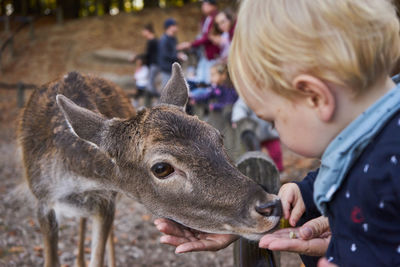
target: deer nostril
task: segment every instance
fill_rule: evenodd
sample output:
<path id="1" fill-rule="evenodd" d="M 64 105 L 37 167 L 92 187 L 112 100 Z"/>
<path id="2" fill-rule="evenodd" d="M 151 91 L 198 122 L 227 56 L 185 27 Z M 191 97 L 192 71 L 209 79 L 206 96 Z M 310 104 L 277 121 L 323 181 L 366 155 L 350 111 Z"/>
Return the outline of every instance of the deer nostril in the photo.
<path id="1" fill-rule="evenodd" d="M 255 207 L 255 210 L 260 214 L 263 216 L 269 217 L 270 216 L 276 216 L 280 217 L 282 214 L 282 208 L 281 201 L 278 199 L 275 200 L 271 202 L 261 204 Z"/>

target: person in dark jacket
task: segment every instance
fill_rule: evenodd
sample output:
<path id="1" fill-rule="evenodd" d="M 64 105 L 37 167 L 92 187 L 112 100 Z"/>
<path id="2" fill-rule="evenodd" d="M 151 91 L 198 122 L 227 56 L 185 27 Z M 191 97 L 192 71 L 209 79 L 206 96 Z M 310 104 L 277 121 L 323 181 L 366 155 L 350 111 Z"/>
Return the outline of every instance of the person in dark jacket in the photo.
<path id="1" fill-rule="evenodd" d="M 172 64 L 178 61 L 178 55 L 176 45 L 177 47 L 177 40 L 176 35 L 178 31 L 178 28 L 176 20 L 172 18 L 168 18 L 170 19 L 165 20 L 164 25 L 165 32 L 161 37 L 159 42 L 158 49 L 158 62 L 161 75 L 162 83 L 162 87 L 164 87 L 170 78 L 172 70 Z"/>
<path id="2" fill-rule="evenodd" d="M 157 94 L 157 88 L 156 90 L 155 80 L 158 73 L 159 72 L 158 67 L 158 40 L 155 34 L 153 24 L 150 23 L 146 24 L 142 30 L 142 36 L 147 39 L 145 55 L 147 65 L 149 69 L 149 83 L 148 88 L 151 93 L 156 94 Z"/>

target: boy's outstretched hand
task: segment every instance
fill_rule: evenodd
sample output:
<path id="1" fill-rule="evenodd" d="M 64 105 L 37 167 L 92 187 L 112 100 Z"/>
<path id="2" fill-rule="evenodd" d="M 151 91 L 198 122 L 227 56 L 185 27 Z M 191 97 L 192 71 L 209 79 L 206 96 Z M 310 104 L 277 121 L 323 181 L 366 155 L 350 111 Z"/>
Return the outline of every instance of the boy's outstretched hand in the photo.
<path id="1" fill-rule="evenodd" d="M 301 217 L 305 211 L 305 206 L 299 187 L 294 183 L 287 183 L 282 186 L 279 191 L 278 196 L 280 197 L 282 205 L 283 213 L 285 219 L 289 220 L 290 225 L 295 226 L 298 221 Z"/>
<path id="2" fill-rule="evenodd" d="M 331 236 L 328 219 L 322 216 L 309 221 L 299 228 L 287 228 L 276 231 L 261 238 L 259 245 L 262 248 L 266 248 L 271 250 L 295 252 L 306 255 L 313 256 L 321 256 L 325 254 L 328 247 Z"/>
<path id="3" fill-rule="evenodd" d="M 172 221 L 168 219 L 156 219 L 154 223 L 159 231 L 166 234 L 160 238 L 160 243 L 168 244 L 176 247 L 175 253 L 182 253 L 194 251 L 216 251 L 225 248 L 233 242 L 237 240 L 239 236 L 227 234 L 213 234 L 201 232 L 191 229 Z"/>

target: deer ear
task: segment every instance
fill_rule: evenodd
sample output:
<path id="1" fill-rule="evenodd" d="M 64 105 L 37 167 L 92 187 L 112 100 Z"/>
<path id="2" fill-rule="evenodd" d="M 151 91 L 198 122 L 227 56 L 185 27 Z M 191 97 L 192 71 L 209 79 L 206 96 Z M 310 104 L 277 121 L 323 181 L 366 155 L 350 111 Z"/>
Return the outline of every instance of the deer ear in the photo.
<path id="1" fill-rule="evenodd" d="M 77 105 L 72 101 L 63 95 L 59 94 L 56 97 L 57 103 L 61 110 L 67 122 L 75 134 L 82 139 L 93 143 L 99 146 L 101 139 L 101 133 L 105 125 L 106 119 L 91 111 L 85 108 L 81 107 Z"/>
<path id="2" fill-rule="evenodd" d="M 166 85 L 161 92 L 160 101 L 161 104 L 169 104 L 184 108 L 188 101 L 188 92 L 189 88 L 184 77 L 181 67 L 177 62 L 172 65 L 172 75 L 170 79 Z"/>

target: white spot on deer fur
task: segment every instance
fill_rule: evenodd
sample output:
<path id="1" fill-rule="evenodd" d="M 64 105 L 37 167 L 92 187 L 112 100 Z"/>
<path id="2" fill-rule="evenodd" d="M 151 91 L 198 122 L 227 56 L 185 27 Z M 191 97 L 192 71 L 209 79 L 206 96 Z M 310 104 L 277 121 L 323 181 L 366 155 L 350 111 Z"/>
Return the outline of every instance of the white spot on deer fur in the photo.
<path id="1" fill-rule="evenodd" d="M 385 201 L 380 201 L 379 206 L 379 208 L 383 209 L 385 205 L 384 202 Z"/>
<path id="2" fill-rule="evenodd" d="M 350 192 L 348 191 L 347 190 L 345 195 L 347 199 L 350 198 Z"/>
<path id="3" fill-rule="evenodd" d="M 57 219 L 62 216 L 69 217 L 83 216 L 85 217 L 95 212 L 84 208 L 79 209 L 73 205 L 60 201 L 71 194 L 82 193 L 86 191 L 100 190 L 104 190 L 106 186 L 94 181 L 67 171 L 62 167 L 64 163 L 60 163 L 60 160 L 52 159 L 53 160 L 43 159 L 39 163 L 42 173 L 42 175 L 51 178 L 49 183 L 39 183 L 35 184 L 34 191 L 40 189 L 47 188 L 51 194 L 49 197 L 49 203 L 53 203 L 53 207 L 56 213 Z M 105 198 L 112 196 L 104 193 L 101 196 Z"/>
<path id="4" fill-rule="evenodd" d="M 357 247 L 355 243 L 354 242 L 351 246 L 350 250 L 353 252 L 355 252 L 357 249 Z"/>
<path id="5" fill-rule="evenodd" d="M 390 160 L 392 164 L 393 163 L 395 165 L 397 165 L 398 161 L 395 155 L 393 155 Z"/>
<path id="6" fill-rule="evenodd" d="M 365 172 L 363 173 L 367 173 L 369 168 L 369 164 L 366 164 L 364 167 L 363 171 Z"/>
<path id="7" fill-rule="evenodd" d="M 367 232 L 368 230 L 368 225 L 369 224 L 365 223 L 362 225 L 364 232 Z"/>

